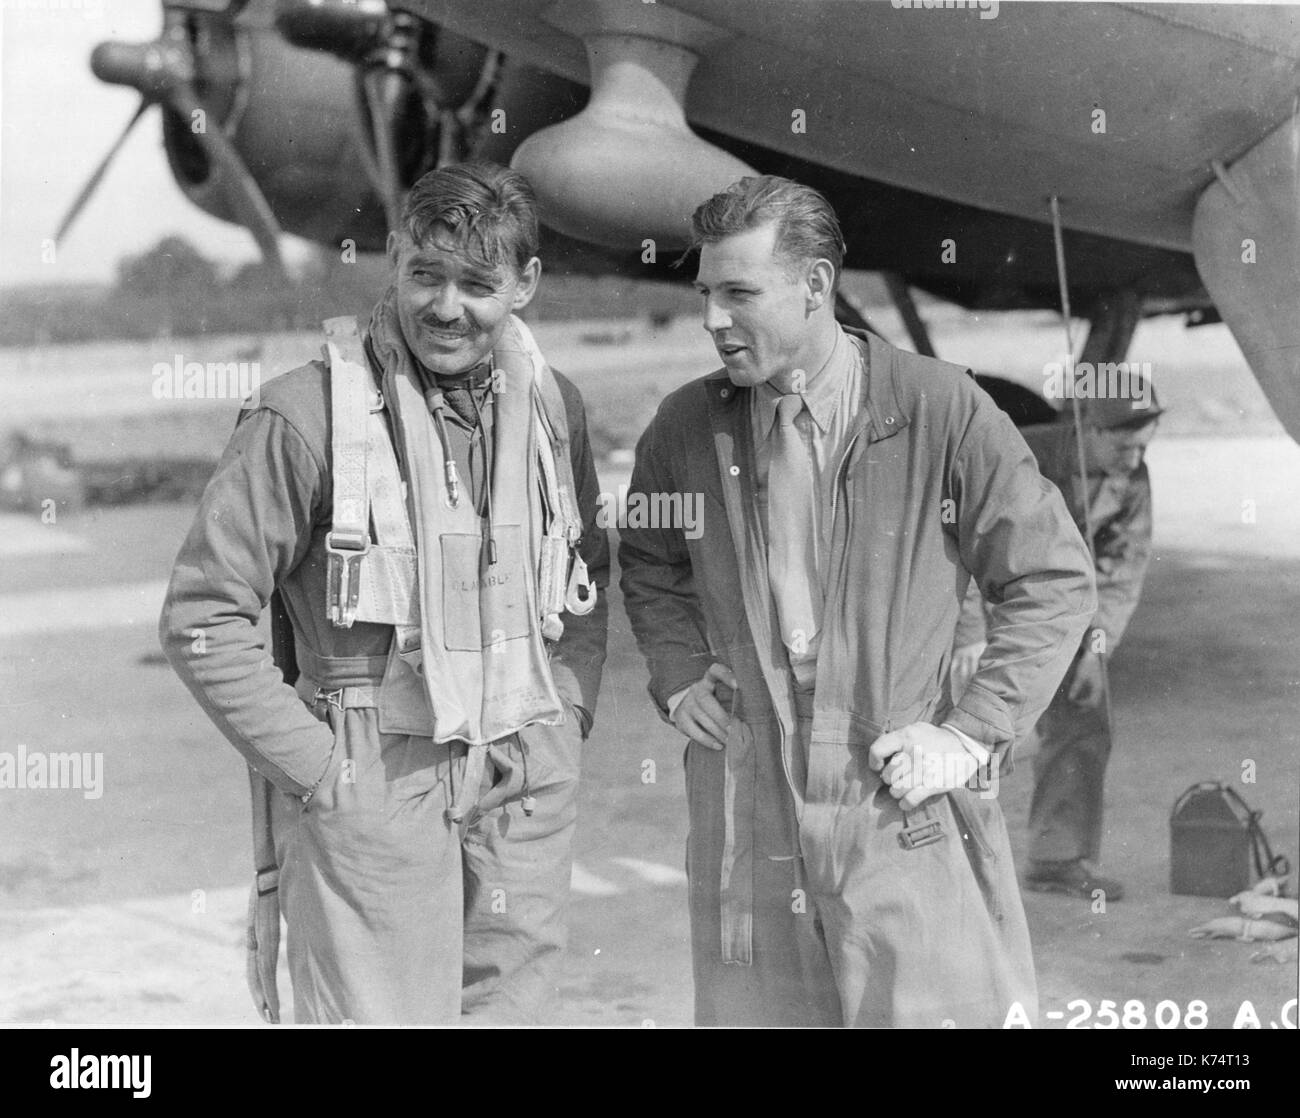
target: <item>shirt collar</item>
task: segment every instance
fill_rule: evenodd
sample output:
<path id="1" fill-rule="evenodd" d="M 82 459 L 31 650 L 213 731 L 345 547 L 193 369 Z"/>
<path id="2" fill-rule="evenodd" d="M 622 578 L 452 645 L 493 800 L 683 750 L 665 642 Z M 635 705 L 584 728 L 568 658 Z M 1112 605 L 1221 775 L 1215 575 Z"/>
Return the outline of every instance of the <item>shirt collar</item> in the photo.
<path id="1" fill-rule="evenodd" d="M 468 388 L 476 391 L 490 385 L 494 370 L 494 364 L 490 356 L 487 360 L 459 374 L 448 376 L 434 373 L 417 362 L 417 367 L 426 384 L 443 391 L 456 388 Z"/>
<path id="2" fill-rule="evenodd" d="M 821 369 L 808 382 L 803 395 L 806 407 L 823 436 L 829 431 L 842 395 L 844 382 L 849 372 L 856 348 L 851 340 L 839 328 L 832 351 Z M 763 438 L 769 437 L 777 415 L 777 404 L 782 394 L 765 381 L 755 394 L 754 399 L 758 411 L 759 427 Z"/>

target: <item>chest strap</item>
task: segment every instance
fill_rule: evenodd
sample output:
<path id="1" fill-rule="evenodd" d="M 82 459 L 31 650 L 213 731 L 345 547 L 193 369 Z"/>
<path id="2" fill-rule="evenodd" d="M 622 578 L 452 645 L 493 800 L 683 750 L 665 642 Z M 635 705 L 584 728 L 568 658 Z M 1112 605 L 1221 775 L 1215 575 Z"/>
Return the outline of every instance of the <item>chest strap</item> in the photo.
<path id="1" fill-rule="evenodd" d="M 540 418 L 539 461 L 548 508 L 548 520 L 543 540 L 539 584 L 544 635 L 550 640 L 557 640 L 564 630 L 559 615 L 566 610 L 578 617 L 590 613 L 596 603 L 596 588 L 578 549 L 583 530 L 583 521 L 577 500 L 570 448 L 568 413 L 558 381 L 542 356 L 530 329 L 516 318 L 516 327 L 535 367 L 535 390 L 540 405 L 536 410 Z"/>
<path id="2" fill-rule="evenodd" d="M 415 630 L 418 645 L 419 599 L 416 590 L 416 552 L 399 468 L 383 414 L 384 403 L 369 368 L 355 318 L 337 316 L 324 322 L 331 388 L 333 480 L 332 528 L 327 535 L 327 616 L 336 627 L 349 628 L 356 620 L 395 625 L 401 630 Z M 370 540 L 373 518 L 375 541 Z"/>

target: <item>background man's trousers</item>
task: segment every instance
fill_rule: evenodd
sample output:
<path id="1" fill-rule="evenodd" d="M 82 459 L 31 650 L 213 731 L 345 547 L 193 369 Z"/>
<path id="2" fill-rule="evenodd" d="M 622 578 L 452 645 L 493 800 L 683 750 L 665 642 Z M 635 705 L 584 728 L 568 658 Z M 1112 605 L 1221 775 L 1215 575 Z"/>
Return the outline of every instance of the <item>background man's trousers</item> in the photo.
<path id="1" fill-rule="evenodd" d="M 467 814 L 464 827 L 448 821 L 444 814 L 461 789 L 465 764 L 464 746 L 433 745 L 431 739 L 379 733 L 376 709 L 364 707 L 328 712 L 336 733 L 334 755 L 321 785 L 306 807 L 290 796 L 276 796 L 274 830 L 296 1023 L 450 1024 L 465 1018 L 471 1023 L 534 1023 L 545 1019 L 565 947 L 581 733 L 574 712 L 561 727 L 531 727 L 515 737 L 493 744 L 483 783 L 485 810 Z M 528 786 L 537 806 L 526 816 L 517 798 L 523 789 L 525 752 Z"/>
<path id="2" fill-rule="evenodd" d="M 1080 661 L 1076 657 L 1050 704 L 1033 729 L 1038 748 L 1033 760 L 1035 785 L 1029 821 L 1029 858 L 1034 861 L 1098 860 L 1103 816 L 1103 781 L 1112 743 L 1103 702 L 1090 707 L 1073 702 L 1067 697 Z"/>

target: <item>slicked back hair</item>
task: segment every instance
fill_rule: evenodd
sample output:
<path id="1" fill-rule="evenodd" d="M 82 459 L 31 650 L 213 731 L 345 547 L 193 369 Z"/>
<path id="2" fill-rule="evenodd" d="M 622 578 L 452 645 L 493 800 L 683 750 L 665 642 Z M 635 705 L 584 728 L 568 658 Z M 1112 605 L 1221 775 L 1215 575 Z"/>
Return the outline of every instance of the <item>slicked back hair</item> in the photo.
<path id="1" fill-rule="evenodd" d="M 775 252 L 790 268 L 820 258 L 828 259 L 834 267 L 834 289 L 838 288 L 845 246 L 837 216 L 826 198 L 817 190 L 790 179 L 771 175 L 744 177 L 697 207 L 692 218 L 692 240 L 687 256 L 695 253 L 706 244 L 716 243 L 726 237 L 772 222 L 776 223 Z"/>
<path id="2" fill-rule="evenodd" d="M 405 232 L 418 247 L 429 243 L 435 234 L 444 230 L 472 263 L 492 271 L 511 266 L 517 274 L 537 254 L 539 237 L 535 195 L 531 184 L 518 171 L 485 161 L 447 165 L 424 174 L 413 186 L 403 207 L 402 224 Z"/>

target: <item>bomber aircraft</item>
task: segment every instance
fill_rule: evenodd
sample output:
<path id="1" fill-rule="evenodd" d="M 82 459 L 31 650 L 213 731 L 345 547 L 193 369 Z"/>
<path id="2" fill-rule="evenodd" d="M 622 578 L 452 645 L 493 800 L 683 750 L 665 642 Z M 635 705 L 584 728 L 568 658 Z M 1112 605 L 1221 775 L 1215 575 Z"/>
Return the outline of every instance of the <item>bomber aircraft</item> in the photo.
<path id="1" fill-rule="evenodd" d="M 1300 18 L 1295 7 L 1227 4 L 1000 3 L 990 0 L 164 0 L 162 34 L 152 43 L 103 42 L 91 58 L 100 79 L 138 89 L 142 99 L 126 130 L 157 103 L 171 169 L 186 195 L 211 215 L 245 224 L 274 265 L 282 231 L 321 243 L 377 250 L 409 184 L 435 164 L 477 156 L 515 164 L 537 186 L 547 229 L 546 255 L 574 270 L 664 277 L 684 242 L 693 206 L 749 169 L 791 176 L 821 189 L 844 220 L 848 267 L 884 272 L 917 349 L 932 349 L 910 294 L 914 288 L 981 310 L 1062 307 L 1063 288 L 1090 325 L 1080 362 L 1121 362 L 1142 316 L 1182 312 L 1191 324 L 1226 321 L 1282 424 L 1300 440 L 1300 53 Z M 64 234 L 111 161 L 119 140 L 68 211 Z"/>

